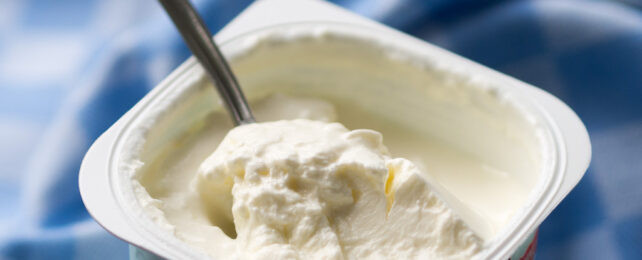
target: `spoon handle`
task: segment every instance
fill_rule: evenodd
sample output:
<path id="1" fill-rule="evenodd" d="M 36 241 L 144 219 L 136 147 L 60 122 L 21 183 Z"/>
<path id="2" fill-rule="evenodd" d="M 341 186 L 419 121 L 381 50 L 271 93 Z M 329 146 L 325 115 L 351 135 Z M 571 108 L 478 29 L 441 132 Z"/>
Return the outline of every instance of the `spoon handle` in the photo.
<path id="1" fill-rule="evenodd" d="M 229 66 L 214 42 L 210 32 L 204 24 L 202 19 L 188 0 L 159 0 L 165 10 L 169 15 L 190 49 L 213 80 L 219 94 L 224 101 L 232 118 L 237 126 L 242 124 L 253 123 L 255 120 L 237 81 Z"/>

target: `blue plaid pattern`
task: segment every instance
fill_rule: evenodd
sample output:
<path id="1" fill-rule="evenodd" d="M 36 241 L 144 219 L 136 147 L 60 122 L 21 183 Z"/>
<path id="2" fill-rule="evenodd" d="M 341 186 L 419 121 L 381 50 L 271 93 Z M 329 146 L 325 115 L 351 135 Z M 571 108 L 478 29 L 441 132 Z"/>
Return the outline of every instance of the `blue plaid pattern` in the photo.
<path id="1" fill-rule="evenodd" d="M 0 259 L 121 259 L 127 257 L 127 245 L 100 228 L 90 217 L 81 202 L 77 186 L 77 176 L 81 159 L 91 143 L 151 88 L 190 55 L 179 36 L 157 3 L 149 0 L 60 0 L 7 0 L 0 2 L 0 229 Z M 642 79 L 642 3 L 636 0 L 618 1 L 579 1 L 551 0 L 545 1 L 471 0 L 336 0 L 336 4 L 421 38 L 549 91 L 570 105 L 586 123 L 593 143 L 593 161 L 586 176 L 542 225 L 537 259 L 642 259 Z M 195 1 L 198 8 L 213 31 L 217 31 L 252 1 Z"/>

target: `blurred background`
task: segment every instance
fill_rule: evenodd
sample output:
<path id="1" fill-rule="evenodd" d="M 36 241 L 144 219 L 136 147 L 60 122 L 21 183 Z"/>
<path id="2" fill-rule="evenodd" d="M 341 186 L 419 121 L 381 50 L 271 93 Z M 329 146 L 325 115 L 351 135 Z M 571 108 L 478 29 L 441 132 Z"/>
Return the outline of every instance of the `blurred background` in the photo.
<path id="1" fill-rule="evenodd" d="M 95 139 L 162 79 L 188 57 L 189 53 L 169 19 L 155 0 L 0 0 L 0 259 L 125 259 L 128 254 L 127 245 L 100 228 L 86 212 L 79 195 L 77 181 L 80 163 L 86 151 Z M 586 176 L 540 227 L 537 259 L 642 259 L 642 70 L 642 3 L 638 1 L 543 0 L 539 1 L 479 0 L 336 0 L 338 5 L 418 37 L 551 92 L 573 108 L 588 127 L 593 147 L 593 160 Z M 217 31 L 253 1 L 246 0 L 200 0 L 194 2 L 213 32 Z"/>

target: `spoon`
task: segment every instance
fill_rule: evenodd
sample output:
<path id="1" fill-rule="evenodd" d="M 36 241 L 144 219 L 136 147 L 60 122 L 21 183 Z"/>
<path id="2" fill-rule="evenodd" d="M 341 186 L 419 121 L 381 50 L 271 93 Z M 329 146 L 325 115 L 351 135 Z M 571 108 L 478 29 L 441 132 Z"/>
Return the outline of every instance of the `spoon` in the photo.
<path id="1" fill-rule="evenodd" d="M 255 122 L 254 118 L 237 80 L 213 39 L 212 35 L 204 23 L 202 19 L 188 0 L 159 0 L 163 7 L 170 17 L 182 36 L 189 48 L 211 78 L 219 94 L 223 100 L 236 126 Z"/>

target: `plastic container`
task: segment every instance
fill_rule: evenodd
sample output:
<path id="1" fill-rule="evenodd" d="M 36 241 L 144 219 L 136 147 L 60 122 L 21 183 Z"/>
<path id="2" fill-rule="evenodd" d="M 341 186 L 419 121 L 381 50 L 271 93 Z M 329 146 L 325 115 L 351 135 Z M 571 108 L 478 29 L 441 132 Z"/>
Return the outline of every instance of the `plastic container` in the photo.
<path id="1" fill-rule="evenodd" d="M 537 241 L 536 228 L 582 178 L 590 160 L 590 145 L 586 129 L 574 112 L 556 98 L 541 90 L 409 36 L 348 13 L 322 2 L 273 0 L 257 2 L 234 21 L 216 38 L 222 43 L 224 54 L 233 55 L 242 52 L 247 39 L 260 34 L 272 35 L 290 33 L 291 29 L 300 30 L 338 31 L 368 40 L 375 39 L 403 50 L 409 50 L 429 58 L 439 60 L 462 71 L 491 82 L 500 89 L 510 94 L 512 100 L 534 115 L 533 119 L 543 126 L 549 157 L 542 175 L 523 211 L 515 216 L 510 227 L 503 231 L 482 254 L 482 258 L 501 259 L 529 259 L 533 257 Z M 190 248 L 171 235 L 162 231 L 150 220 L 137 202 L 128 176 L 122 173 L 127 172 L 120 163 L 131 147 L 127 139 L 137 135 L 136 128 L 144 124 L 155 124 L 148 119 L 156 112 L 155 108 L 165 106 L 181 94 L 191 91 L 190 84 L 203 79 L 203 72 L 192 57 L 173 72 L 101 136 L 92 146 L 83 160 L 80 175 L 80 190 L 85 205 L 96 221 L 111 233 L 132 245 L 130 259 L 151 259 L 157 256 L 172 259 L 190 259 L 208 257 Z M 273 13 L 286 5 L 292 7 L 280 16 Z M 310 19 L 323 22 L 307 23 Z M 283 26 L 283 22 L 297 22 Z M 305 12 L 310 12 L 310 16 L 305 17 Z"/>

